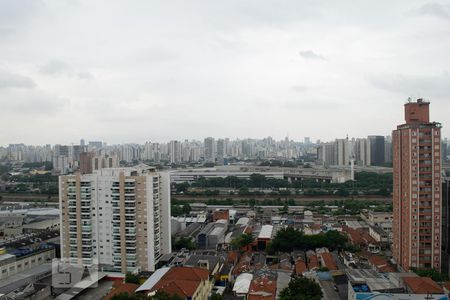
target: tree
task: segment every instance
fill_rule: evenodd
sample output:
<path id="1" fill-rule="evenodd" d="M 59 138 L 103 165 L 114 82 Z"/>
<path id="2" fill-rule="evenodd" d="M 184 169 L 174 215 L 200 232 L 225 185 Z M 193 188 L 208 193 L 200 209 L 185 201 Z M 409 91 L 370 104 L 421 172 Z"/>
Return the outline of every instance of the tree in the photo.
<path id="1" fill-rule="evenodd" d="M 184 248 L 190 250 L 194 250 L 196 247 L 191 238 L 187 237 L 181 237 L 177 239 L 176 239 L 174 243 L 173 242 L 175 251 L 176 250 L 179 250 Z"/>
<path id="2" fill-rule="evenodd" d="M 310 279 L 303 277 L 298 277 L 293 280 L 289 283 L 288 287 L 282 290 L 280 296 L 280 300 L 320 300 L 323 295 L 321 288 L 316 282 Z"/>
<path id="3" fill-rule="evenodd" d="M 147 298 L 143 295 L 139 294 L 130 294 L 126 292 L 122 292 L 122 293 L 117 294 L 112 297 L 111 300 L 143 300 Z"/>
<path id="4" fill-rule="evenodd" d="M 288 208 L 289 210 L 288 205 L 286 202 L 283 207 L 284 208 L 279 209 L 280 214 L 288 214 Z"/>
<path id="5" fill-rule="evenodd" d="M 127 272 L 125 277 L 125 281 L 126 283 L 130 283 L 139 284 L 139 277 L 136 275 L 130 272 Z"/>
<path id="6" fill-rule="evenodd" d="M 240 248 L 245 247 L 253 243 L 254 239 L 252 235 L 253 234 L 249 234 L 245 233 L 237 237 L 232 241 L 232 245 L 237 248 Z"/>
<path id="7" fill-rule="evenodd" d="M 219 294 L 213 293 L 211 297 L 211 300 L 223 300 L 223 296 Z"/>
<path id="8" fill-rule="evenodd" d="M 189 214 L 191 211 L 191 206 L 187 203 L 185 203 L 182 208 L 183 213 L 185 214 Z"/>
<path id="9" fill-rule="evenodd" d="M 345 248 L 348 243 L 347 237 L 340 233 L 336 231 L 329 231 L 325 233 L 321 233 L 316 235 L 304 235 L 302 232 L 291 227 L 279 230 L 276 235 L 271 244 L 271 250 L 276 251 L 290 252 L 294 250 L 308 250 L 317 248 L 322 247 L 326 247 L 331 250 L 335 250 Z"/>
<path id="10" fill-rule="evenodd" d="M 182 300 L 184 299 L 176 294 L 171 295 L 163 291 L 158 291 L 155 295 L 148 298 L 150 300 Z"/>
<path id="11" fill-rule="evenodd" d="M 429 277 L 433 280 L 439 282 L 447 281 L 448 280 L 448 276 L 444 274 L 437 271 L 438 270 L 433 269 L 427 270 L 429 269 L 423 269 L 411 268 L 411 271 L 422 277 Z"/>

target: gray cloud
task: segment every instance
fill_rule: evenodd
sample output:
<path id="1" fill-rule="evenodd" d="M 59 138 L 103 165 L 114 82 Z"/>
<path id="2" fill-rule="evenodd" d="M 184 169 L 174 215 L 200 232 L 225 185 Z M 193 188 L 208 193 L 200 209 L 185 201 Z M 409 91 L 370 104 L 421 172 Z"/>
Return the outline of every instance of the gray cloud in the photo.
<path id="1" fill-rule="evenodd" d="M 39 67 L 39 71 L 43 74 L 50 75 L 59 75 L 63 74 L 72 76 L 74 72 L 74 71 L 71 66 L 64 62 L 60 60 L 52 60 Z"/>
<path id="2" fill-rule="evenodd" d="M 324 139 L 332 138 L 347 133 L 351 136 L 363 136 L 370 132 L 388 134 L 394 125 L 402 121 L 402 100 L 411 95 L 439 98 L 432 111 L 450 112 L 448 74 L 439 73 L 450 67 L 448 30 L 438 18 L 447 19 L 447 0 L 430 0 L 441 4 L 422 5 L 430 1 L 414 0 L 344 1 L 311 1 L 243 0 L 189 2 L 181 0 L 167 1 L 134 1 L 80 0 L 75 3 L 70 0 L 0 0 L 0 66 L 12 72 L 32 77 L 38 87 L 32 88 L 33 80 L 2 80 L 17 88 L 0 87 L 0 106 L 5 113 L 0 117 L 0 128 L 9 128 L 8 134 L 0 134 L 0 143 L 8 143 L 14 138 L 28 142 L 51 143 L 74 142 L 81 136 L 94 135 L 114 143 L 130 138 L 130 128 L 143 128 L 133 135 L 133 141 L 140 142 L 156 134 L 163 140 L 178 139 L 186 137 L 201 138 L 205 135 L 240 137 L 271 135 L 275 138 L 283 137 L 288 129 L 293 138 L 308 136 Z M 35 123 L 41 121 L 38 135 L 32 126 L 22 130 L 8 126 L 12 120 L 20 119 L 24 115 Z M 47 111 L 55 114 L 50 118 L 38 118 Z M 386 102 L 399 104 L 386 110 Z M 449 126 L 444 126 L 445 136 L 450 134 Z M 436 119 L 444 121 L 446 117 L 437 115 Z M 366 74 L 377 74 L 368 79 Z M 254 99 L 265 99 L 263 104 Z"/>
<path id="3" fill-rule="evenodd" d="M 94 79 L 94 76 L 89 72 L 79 72 L 76 74 L 77 78 L 81 79 L 90 80 Z"/>
<path id="4" fill-rule="evenodd" d="M 68 99 L 61 98 L 42 91 L 36 90 L 17 90 L 15 91 L 7 92 L 2 94 L 0 98 L 0 106 L 2 107 L 2 111 L 16 112 L 19 111 L 23 114 L 36 113 L 40 113 L 48 115 L 51 115 L 59 111 L 64 107 L 69 104 Z"/>
<path id="5" fill-rule="evenodd" d="M 427 3 L 425 4 L 419 8 L 418 12 L 421 14 L 425 15 L 429 15 L 433 16 L 450 21 L 450 5 L 446 5 L 438 3 Z"/>
<path id="6" fill-rule="evenodd" d="M 0 69 L 0 89 L 14 88 L 29 89 L 34 88 L 36 85 L 32 79 L 28 77 L 13 73 L 10 72 L 4 69 Z"/>
<path id="7" fill-rule="evenodd" d="M 307 91 L 309 88 L 309 87 L 302 85 L 295 85 L 291 87 L 291 90 L 295 92 L 300 93 Z"/>
<path id="8" fill-rule="evenodd" d="M 435 75 L 418 75 L 392 74 L 382 74 L 369 76 L 369 82 L 373 84 L 375 87 L 392 92 L 401 94 L 405 97 L 409 96 L 416 97 L 423 97 L 444 98 L 448 99 L 450 96 L 450 75 L 447 71 L 443 73 Z"/>
<path id="9" fill-rule="evenodd" d="M 65 62 L 60 60 L 51 60 L 43 65 L 39 66 L 39 71 L 41 74 L 53 76 L 60 76 L 62 75 L 70 77 L 76 77 L 74 78 L 89 80 L 94 79 L 94 76 L 90 72 L 84 71 L 76 71 L 72 66 Z"/>
<path id="10" fill-rule="evenodd" d="M 305 50 L 307 51 L 300 51 L 299 53 L 302 58 L 309 59 L 315 59 L 324 60 L 325 58 L 323 56 L 316 53 L 310 50 Z"/>

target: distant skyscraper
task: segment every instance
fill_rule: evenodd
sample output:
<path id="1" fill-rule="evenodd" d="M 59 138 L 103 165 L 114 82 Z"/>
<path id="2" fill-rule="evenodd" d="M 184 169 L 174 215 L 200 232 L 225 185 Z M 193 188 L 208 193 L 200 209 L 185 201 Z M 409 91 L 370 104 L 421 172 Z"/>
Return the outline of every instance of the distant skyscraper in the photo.
<path id="1" fill-rule="evenodd" d="M 336 163 L 335 158 L 336 160 L 335 149 L 335 143 L 330 142 L 332 143 L 324 143 L 320 144 L 317 148 L 317 159 L 319 165 L 326 166 L 335 165 Z"/>
<path id="2" fill-rule="evenodd" d="M 393 133 L 393 256 L 397 263 L 405 270 L 415 267 L 423 269 L 441 269 L 441 220 L 442 216 L 441 201 L 441 124 L 429 121 L 429 103 L 418 98 L 417 102 L 410 102 L 405 105 L 405 124 L 399 125 Z"/>
<path id="3" fill-rule="evenodd" d="M 381 166 L 384 164 L 385 160 L 385 140 L 384 136 L 368 136 L 368 138 L 370 142 L 370 146 L 371 150 L 370 149 L 371 157 L 371 165 L 376 166 Z"/>
<path id="4" fill-rule="evenodd" d="M 392 138 L 391 136 L 387 136 L 385 139 L 385 163 L 391 164 L 392 162 Z"/>
<path id="5" fill-rule="evenodd" d="M 206 138 L 205 138 L 204 142 L 205 154 L 205 161 L 210 162 L 215 162 L 215 142 L 214 138 L 210 137 Z"/>
<path id="6" fill-rule="evenodd" d="M 224 158 L 224 157 L 226 154 L 225 141 L 223 139 L 219 139 L 217 142 L 217 157 L 220 159 Z"/>
<path id="7" fill-rule="evenodd" d="M 304 140 L 304 144 L 308 145 L 311 144 L 311 140 L 310 137 L 305 137 Z"/>
<path id="8" fill-rule="evenodd" d="M 362 138 L 360 139 L 356 139 L 355 143 L 354 154 L 356 164 L 360 166 L 370 166 L 371 164 L 371 152 L 370 141 L 367 139 Z"/>
<path id="9" fill-rule="evenodd" d="M 89 141 L 88 146 L 90 151 L 91 150 L 100 150 L 103 146 L 103 145 L 102 141 Z"/>
<path id="10" fill-rule="evenodd" d="M 169 148 L 170 162 L 176 164 L 181 162 L 181 143 L 178 141 L 172 140 L 174 141 L 170 141 L 169 146 Z"/>
<path id="11" fill-rule="evenodd" d="M 335 161 L 336 165 L 343 166 L 348 166 L 350 162 L 351 154 L 352 154 L 350 148 L 351 150 L 350 144 L 348 138 L 344 139 L 336 139 L 335 144 L 335 157 L 336 155 Z"/>
<path id="12" fill-rule="evenodd" d="M 93 157 L 94 159 L 95 153 L 93 152 L 84 152 L 80 154 L 80 170 L 81 174 L 88 174 L 92 173 L 93 169 L 92 162 Z"/>
<path id="13" fill-rule="evenodd" d="M 85 145 L 85 140 L 84 139 L 80 139 L 80 146 L 84 147 Z"/>

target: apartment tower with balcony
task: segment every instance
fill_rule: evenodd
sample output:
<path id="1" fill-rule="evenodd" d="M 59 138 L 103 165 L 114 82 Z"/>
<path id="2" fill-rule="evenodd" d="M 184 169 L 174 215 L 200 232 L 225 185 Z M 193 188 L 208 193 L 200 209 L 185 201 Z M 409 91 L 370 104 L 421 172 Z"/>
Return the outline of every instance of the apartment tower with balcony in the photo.
<path id="1" fill-rule="evenodd" d="M 441 200 L 441 124 L 429 120 L 429 103 L 419 99 L 415 102 L 411 101 L 405 104 L 405 124 L 399 125 L 393 132 L 393 255 L 399 267 L 406 271 L 413 268 L 441 270 L 441 221 L 442 217 Z"/>
<path id="2" fill-rule="evenodd" d="M 156 172 L 154 168 L 144 165 L 130 168 L 109 168 L 97 170 L 90 174 L 80 174 L 60 176 L 59 181 L 61 220 L 61 253 L 62 257 L 76 263 L 81 259 L 86 266 L 98 262 L 100 269 L 125 273 L 138 270 L 149 271 L 154 271 L 156 263 L 162 255 L 171 252 L 170 219 L 170 179 L 169 174 Z"/>

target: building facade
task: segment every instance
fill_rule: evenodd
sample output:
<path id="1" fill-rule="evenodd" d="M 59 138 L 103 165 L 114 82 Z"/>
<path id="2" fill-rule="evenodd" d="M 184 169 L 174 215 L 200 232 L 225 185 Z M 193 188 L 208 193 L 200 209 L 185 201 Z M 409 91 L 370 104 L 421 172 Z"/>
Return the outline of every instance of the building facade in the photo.
<path id="1" fill-rule="evenodd" d="M 59 180 L 61 219 L 61 254 L 63 258 L 68 259 L 74 263 L 81 259 L 86 266 L 98 262 L 101 269 L 125 273 L 139 270 L 154 271 L 156 263 L 162 255 L 171 252 L 170 221 L 170 178 L 168 174 L 156 172 L 154 168 L 143 165 L 130 168 L 118 168 L 102 169 L 95 171 L 91 174 L 81 174 L 61 176 Z"/>
<path id="2" fill-rule="evenodd" d="M 385 162 L 385 137 L 383 136 L 368 136 L 368 139 L 370 143 L 370 155 L 371 165 L 376 166 L 382 166 Z"/>
<path id="3" fill-rule="evenodd" d="M 442 185 L 442 243 L 442 252 L 441 256 L 442 260 L 441 272 L 447 275 L 450 275 L 450 178 L 444 178 Z"/>
<path id="4" fill-rule="evenodd" d="M 393 190 L 393 256 L 399 266 L 404 270 L 408 270 L 412 267 L 424 269 L 441 269 L 441 221 L 442 217 L 441 200 L 441 124 L 429 121 L 429 103 L 419 99 L 417 101 L 405 104 L 405 124 L 400 125 L 393 132 L 393 177 L 394 181 Z"/>

